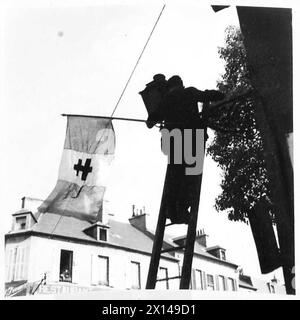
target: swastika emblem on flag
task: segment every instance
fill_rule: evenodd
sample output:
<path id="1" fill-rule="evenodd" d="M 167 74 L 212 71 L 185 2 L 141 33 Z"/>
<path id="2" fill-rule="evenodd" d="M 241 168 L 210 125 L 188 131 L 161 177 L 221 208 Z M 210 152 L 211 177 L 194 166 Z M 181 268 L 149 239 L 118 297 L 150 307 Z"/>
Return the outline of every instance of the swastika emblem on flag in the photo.
<path id="1" fill-rule="evenodd" d="M 79 172 L 82 172 L 81 179 L 81 180 L 85 181 L 87 177 L 87 175 L 91 172 L 93 168 L 90 166 L 91 162 L 91 159 L 86 159 L 84 166 L 82 164 L 82 159 L 79 159 L 77 164 L 75 164 L 73 168 L 76 172 L 76 176 L 78 176 Z"/>

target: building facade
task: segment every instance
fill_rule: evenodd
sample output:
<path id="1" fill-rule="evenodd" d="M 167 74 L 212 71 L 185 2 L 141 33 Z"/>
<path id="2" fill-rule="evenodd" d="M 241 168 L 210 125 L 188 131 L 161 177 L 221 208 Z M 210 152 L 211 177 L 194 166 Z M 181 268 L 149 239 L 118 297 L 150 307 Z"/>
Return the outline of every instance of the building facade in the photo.
<path id="1" fill-rule="evenodd" d="M 25 209 L 25 201 L 23 201 L 23 208 L 14 214 L 12 228 L 5 236 L 6 272 L 5 278 L 6 296 L 18 295 L 74 293 L 90 291 L 103 290 L 145 289 L 153 242 L 154 233 L 147 228 L 146 212 L 134 213 L 127 223 L 121 222 L 111 219 L 93 224 L 76 218 L 49 213 L 38 215 L 29 210 Z M 237 264 L 231 262 L 226 259 L 226 250 L 220 246 L 208 247 L 206 234 L 201 230 L 197 232 L 192 269 L 192 274 L 190 288 L 197 290 L 237 291 L 243 290 Z M 166 289 L 179 290 L 179 278 L 172 279 L 180 275 L 183 258 L 182 249 L 171 253 L 164 253 L 160 261 L 156 289 L 162 290 Z M 164 239 L 164 249 L 180 246 L 184 243 L 185 237 L 174 238 L 167 236 Z"/>

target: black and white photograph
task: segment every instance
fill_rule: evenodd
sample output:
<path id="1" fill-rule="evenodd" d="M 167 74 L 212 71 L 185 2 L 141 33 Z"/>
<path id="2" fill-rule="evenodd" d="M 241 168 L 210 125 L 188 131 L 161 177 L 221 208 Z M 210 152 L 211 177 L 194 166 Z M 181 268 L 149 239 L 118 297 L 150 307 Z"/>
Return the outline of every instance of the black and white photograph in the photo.
<path id="1" fill-rule="evenodd" d="M 269 300 L 297 298 L 296 277 L 298 228 L 293 194 L 300 190 L 294 175 L 294 122 L 297 116 L 295 64 L 298 8 L 293 2 L 221 1 L 117 1 L 91 0 L 57 1 L 3 1 L 1 8 L 0 58 L 1 64 L 1 215 L 1 291 L 3 300 L 181 300 Z M 121 315 L 120 310 L 108 304 L 102 311 L 103 315 Z M 186 309 L 179 305 L 172 312 L 183 314 L 195 312 L 192 305 Z M 128 307 L 123 314 L 132 318 L 137 311 Z"/>

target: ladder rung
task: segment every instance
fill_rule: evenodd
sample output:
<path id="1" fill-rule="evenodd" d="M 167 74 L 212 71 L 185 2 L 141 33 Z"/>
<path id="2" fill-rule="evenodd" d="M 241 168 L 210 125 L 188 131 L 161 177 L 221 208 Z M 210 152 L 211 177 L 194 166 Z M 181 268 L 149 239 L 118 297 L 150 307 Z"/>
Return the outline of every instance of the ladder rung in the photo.
<path id="1" fill-rule="evenodd" d="M 174 276 L 172 277 L 165 278 L 159 279 L 155 280 L 157 281 L 162 281 L 176 279 L 181 278 L 181 276 Z"/>
<path id="2" fill-rule="evenodd" d="M 164 225 L 167 226 L 165 227 L 170 226 L 176 224 L 171 222 Z"/>
<path id="3" fill-rule="evenodd" d="M 165 227 L 175 225 L 183 224 L 188 225 L 188 223 L 184 222 L 172 222 L 165 224 Z"/>
<path id="4" fill-rule="evenodd" d="M 177 246 L 179 247 L 174 247 L 166 249 L 161 250 L 161 255 L 163 253 L 170 252 L 183 249 L 186 247 L 184 246 Z"/>

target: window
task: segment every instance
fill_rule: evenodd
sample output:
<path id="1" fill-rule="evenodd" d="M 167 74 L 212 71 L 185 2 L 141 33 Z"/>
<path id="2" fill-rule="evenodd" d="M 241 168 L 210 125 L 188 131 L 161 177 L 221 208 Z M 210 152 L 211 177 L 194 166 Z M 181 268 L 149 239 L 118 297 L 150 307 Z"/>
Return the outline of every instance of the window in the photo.
<path id="1" fill-rule="evenodd" d="M 229 285 L 228 286 L 228 287 L 230 291 L 235 291 L 235 284 L 234 279 L 230 278 L 228 278 Z"/>
<path id="2" fill-rule="evenodd" d="M 101 228 L 99 228 L 99 240 L 103 241 L 107 241 L 107 229 Z"/>
<path id="3" fill-rule="evenodd" d="M 168 269 L 164 267 L 159 267 L 158 274 L 157 278 L 160 279 L 166 279 L 162 281 L 158 281 L 156 284 L 156 288 L 159 289 L 169 289 L 168 273 Z"/>
<path id="4" fill-rule="evenodd" d="M 219 278 L 219 290 L 221 291 L 225 291 L 226 289 L 226 280 L 224 276 L 220 275 Z"/>
<path id="5" fill-rule="evenodd" d="M 275 293 L 275 288 L 273 284 L 269 283 L 268 284 L 268 285 L 270 293 Z"/>
<path id="6" fill-rule="evenodd" d="M 28 248 L 24 247 L 14 247 L 16 248 L 9 249 L 6 253 L 6 258 L 5 256 L 6 264 L 6 282 L 25 280 L 26 280 L 27 276 L 27 256 Z"/>
<path id="7" fill-rule="evenodd" d="M 109 284 L 109 258 L 104 256 L 98 256 L 98 282 L 99 284 L 108 286 Z"/>
<path id="8" fill-rule="evenodd" d="M 23 217 L 17 217 L 16 220 L 16 230 L 24 230 L 26 227 L 26 221 L 27 217 L 25 216 L 21 216 Z"/>
<path id="9" fill-rule="evenodd" d="M 226 260 L 226 257 L 225 250 L 221 250 L 220 254 L 221 253 L 220 255 L 221 257 L 221 260 Z"/>
<path id="10" fill-rule="evenodd" d="M 109 257 L 95 254 L 92 254 L 91 259 L 92 257 L 91 264 L 91 284 L 96 286 L 101 285 L 109 286 Z"/>
<path id="11" fill-rule="evenodd" d="M 139 262 L 131 261 L 131 280 L 132 278 L 131 288 L 136 289 L 141 289 L 141 285 L 140 270 L 140 264 Z"/>
<path id="12" fill-rule="evenodd" d="M 201 270 L 197 270 L 196 268 L 195 273 L 195 280 L 196 288 L 197 290 L 201 290 L 205 289 L 203 287 L 203 272 Z"/>
<path id="13" fill-rule="evenodd" d="M 210 290 L 215 290 L 214 283 L 214 277 L 213 275 L 207 274 L 207 289 Z"/>
<path id="14" fill-rule="evenodd" d="M 275 293 L 275 289 L 274 285 L 271 285 L 271 293 Z"/>
<path id="15" fill-rule="evenodd" d="M 72 282 L 72 274 L 73 256 L 73 252 L 71 251 L 65 250 L 61 250 L 60 261 L 60 275 L 59 277 L 60 281 L 65 282 Z"/>

